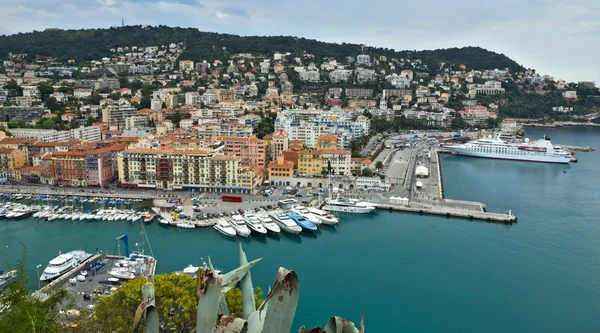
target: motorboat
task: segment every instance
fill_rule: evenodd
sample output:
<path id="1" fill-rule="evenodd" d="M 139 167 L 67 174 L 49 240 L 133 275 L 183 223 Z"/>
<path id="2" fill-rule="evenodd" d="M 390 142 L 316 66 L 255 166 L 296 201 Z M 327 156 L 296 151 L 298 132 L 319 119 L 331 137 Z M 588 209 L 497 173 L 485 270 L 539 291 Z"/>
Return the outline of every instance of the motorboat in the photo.
<path id="1" fill-rule="evenodd" d="M 322 222 L 320 219 L 309 211 L 308 211 L 306 207 L 299 205 L 297 205 L 291 208 L 292 213 L 293 212 L 304 217 L 305 219 L 314 224 L 321 224 Z"/>
<path id="2" fill-rule="evenodd" d="M 138 214 L 132 214 L 133 218 L 131 220 L 132 222 L 136 222 L 140 220 L 141 218 L 142 217 Z"/>
<path id="3" fill-rule="evenodd" d="M 80 275 L 77 275 L 76 279 L 78 280 L 76 281 L 83 282 L 86 280 L 86 276 L 79 274 Z"/>
<path id="4" fill-rule="evenodd" d="M 243 217 L 239 215 L 233 215 L 229 221 L 232 226 L 235 230 L 238 235 L 243 237 L 247 237 L 249 236 L 251 232 L 246 223 Z"/>
<path id="5" fill-rule="evenodd" d="M 153 218 L 154 220 L 155 215 L 149 214 L 148 214 L 144 216 L 144 223 L 148 223 L 152 222 Z"/>
<path id="6" fill-rule="evenodd" d="M 169 225 L 169 221 L 163 217 L 159 217 L 158 221 L 159 223 L 159 224 L 168 226 Z"/>
<path id="7" fill-rule="evenodd" d="M 262 224 L 267 230 L 268 231 L 274 233 L 280 233 L 281 231 L 280 227 L 273 221 L 273 219 L 266 214 L 262 215 L 258 215 L 258 219 L 260 220 Z"/>
<path id="8" fill-rule="evenodd" d="M 86 220 L 94 220 L 97 213 L 97 211 L 93 210 L 95 211 L 91 211 L 88 215 L 87 213 Z"/>
<path id="9" fill-rule="evenodd" d="M 376 210 L 374 206 L 368 202 L 362 201 L 355 199 L 338 197 L 334 199 L 328 199 L 322 209 L 333 212 L 356 213 L 362 214 L 366 213 L 370 213 Z"/>
<path id="10" fill-rule="evenodd" d="M 259 234 L 263 234 L 263 235 L 267 233 L 267 229 L 263 226 L 260 220 L 254 214 L 250 213 L 246 213 L 243 217 L 246 222 L 247 226 L 254 232 L 258 233 Z"/>
<path id="11" fill-rule="evenodd" d="M 16 270 L 12 270 L 7 272 L 0 271 L 0 290 L 7 288 L 10 284 L 14 282 L 17 275 L 17 271 Z"/>
<path id="12" fill-rule="evenodd" d="M 179 228 L 190 229 L 194 229 L 195 227 L 195 225 L 188 223 L 179 223 L 175 225 Z"/>
<path id="13" fill-rule="evenodd" d="M 228 237 L 234 237 L 237 235 L 236 231 L 228 221 L 222 219 L 217 221 L 217 223 L 212 227 L 216 230 L 222 234 Z"/>
<path id="14" fill-rule="evenodd" d="M 109 275 L 116 278 L 124 280 L 130 280 L 134 278 L 135 278 L 135 274 L 127 267 L 120 267 L 118 268 L 114 268 L 108 272 Z"/>
<path id="15" fill-rule="evenodd" d="M 80 217 L 82 213 L 80 211 L 77 211 L 73 212 L 71 219 L 74 220 L 79 220 Z"/>
<path id="16" fill-rule="evenodd" d="M 336 225 L 339 221 L 339 219 L 333 215 L 325 211 L 311 207 L 308 207 L 307 210 L 322 221 L 323 224 L 332 225 Z"/>
<path id="17" fill-rule="evenodd" d="M 40 278 L 41 281 L 49 281 L 57 278 L 76 267 L 86 260 L 92 256 L 92 255 L 81 250 L 74 250 L 64 254 L 60 254 L 49 262 L 48 266 L 44 269 L 43 273 Z"/>
<path id="18" fill-rule="evenodd" d="M 287 213 L 288 217 L 304 229 L 307 230 L 311 231 L 315 231 L 317 230 L 317 226 L 311 222 L 307 220 L 304 216 L 291 211 Z"/>
<path id="19" fill-rule="evenodd" d="M 302 228 L 292 220 L 284 213 L 280 211 L 276 212 L 274 212 L 270 214 L 269 215 L 281 229 L 289 233 L 293 234 L 297 234 L 301 232 Z"/>

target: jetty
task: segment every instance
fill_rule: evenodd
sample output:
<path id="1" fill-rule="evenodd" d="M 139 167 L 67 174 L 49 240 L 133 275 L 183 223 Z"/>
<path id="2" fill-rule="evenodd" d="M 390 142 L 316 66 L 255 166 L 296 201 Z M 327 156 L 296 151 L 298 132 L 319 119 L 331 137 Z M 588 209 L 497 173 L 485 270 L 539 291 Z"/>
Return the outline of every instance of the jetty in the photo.
<path id="1" fill-rule="evenodd" d="M 566 150 L 570 152 L 578 151 L 581 152 L 591 152 L 595 151 L 595 149 L 589 146 L 586 147 L 582 146 L 566 145 L 560 144 L 561 147 Z"/>
<path id="2" fill-rule="evenodd" d="M 455 209 L 443 206 L 436 206 L 422 207 L 418 206 L 393 204 L 375 204 L 375 208 L 386 210 L 400 211 L 414 213 L 429 215 L 436 215 L 441 216 L 463 218 L 473 220 L 511 224 L 517 222 L 517 216 L 512 215 L 510 211 L 506 214 L 494 213 L 464 209 Z"/>

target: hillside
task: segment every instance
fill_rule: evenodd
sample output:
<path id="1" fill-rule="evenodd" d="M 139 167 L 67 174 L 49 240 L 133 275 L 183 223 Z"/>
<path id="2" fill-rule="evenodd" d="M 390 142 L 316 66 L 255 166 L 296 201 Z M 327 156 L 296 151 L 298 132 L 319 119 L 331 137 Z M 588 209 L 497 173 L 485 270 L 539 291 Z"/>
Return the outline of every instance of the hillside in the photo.
<path id="1" fill-rule="evenodd" d="M 7 36 L 0 36 L 0 58 L 4 58 L 9 52 L 35 54 L 63 59 L 90 60 L 97 59 L 110 54 L 109 48 L 124 46 L 148 46 L 182 42 L 186 44 L 186 49 L 181 58 L 196 60 L 208 60 L 222 57 L 224 52 L 233 53 L 247 52 L 268 55 L 276 51 L 298 53 L 307 52 L 319 57 L 328 56 L 338 58 L 364 53 L 392 58 L 419 58 L 431 68 L 436 68 L 440 62 L 463 64 L 472 69 L 508 68 L 512 70 L 523 70 L 522 66 L 506 56 L 477 47 L 468 47 L 421 51 L 396 51 L 392 49 L 368 47 L 361 51 L 361 45 L 344 43 L 340 44 L 323 42 L 315 40 L 288 36 L 274 36 L 270 37 L 254 36 L 245 37 L 236 35 L 203 32 L 193 28 L 176 28 L 161 26 L 142 29 L 139 25 L 104 29 L 65 30 L 52 29 L 39 32 L 23 33 Z"/>

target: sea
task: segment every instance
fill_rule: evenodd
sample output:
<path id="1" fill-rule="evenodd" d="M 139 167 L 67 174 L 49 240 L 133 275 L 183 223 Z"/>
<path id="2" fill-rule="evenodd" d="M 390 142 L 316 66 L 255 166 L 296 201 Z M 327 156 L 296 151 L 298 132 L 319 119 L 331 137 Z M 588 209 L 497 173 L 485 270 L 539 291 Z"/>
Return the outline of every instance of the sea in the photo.
<path id="1" fill-rule="evenodd" d="M 366 216 L 343 215 L 338 227 L 323 226 L 316 235 L 251 238 L 240 241 L 250 260 L 263 258 L 252 270 L 253 283 L 267 292 L 280 266 L 297 271 L 300 281 L 300 298 L 292 329 L 295 333 L 303 324 L 308 328 L 325 324 L 331 316 L 340 316 L 358 324 L 363 313 L 367 332 L 600 332 L 600 154 L 579 152 L 576 156 L 580 162 L 569 165 L 558 165 L 472 158 L 443 155 L 441 161 L 444 190 L 446 198 L 481 201 L 486 204 L 490 212 L 504 212 L 510 209 L 518 218 L 518 224 L 507 225 L 461 219 L 382 211 Z M 36 264 L 44 267 L 58 252 L 81 248 L 91 252 L 98 250 L 115 253 L 117 237 L 128 232 L 131 249 L 142 244 L 148 253 L 150 247 L 140 234 L 140 225 L 128 223 L 43 221 L 29 218 L 16 221 L 0 220 L 0 264 L 14 265 L 23 252 L 22 242 L 27 250 L 27 264 L 32 287 L 36 285 Z M 146 226 L 146 233 L 158 265 L 158 274 L 181 270 L 189 264 L 200 265 L 210 258 L 216 267 L 228 271 L 239 265 L 238 241 L 224 238 L 211 229 L 184 230 L 159 226 L 155 223 Z M 533 139 L 549 136 L 554 143 L 600 147 L 600 127 L 565 127 L 557 129 L 526 129 L 526 136 Z"/>

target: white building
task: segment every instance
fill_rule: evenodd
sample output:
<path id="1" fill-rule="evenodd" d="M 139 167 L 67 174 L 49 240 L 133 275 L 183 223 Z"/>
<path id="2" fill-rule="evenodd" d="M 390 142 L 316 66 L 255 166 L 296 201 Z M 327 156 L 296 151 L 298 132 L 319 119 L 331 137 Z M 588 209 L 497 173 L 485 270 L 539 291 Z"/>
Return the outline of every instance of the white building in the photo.
<path id="1" fill-rule="evenodd" d="M 350 78 L 352 76 L 352 72 L 353 71 L 349 70 L 338 69 L 333 71 L 329 73 L 329 78 L 331 82 L 347 82 Z"/>
<path id="2" fill-rule="evenodd" d="M 391 187 L 391 183 L 383 183 L 379 177 L 356 177 L 356 188 L 359 189 L 369 190 L 382 191 L 389 191 Z"/>
<path id="3" fill-rule="evenodd" d="M 124 122 L 127 117 L 135 115 L 137 113 L 137 109 L 126 103 L 119 101 L 111 101 L 107 103 L 102 111 L 102 121 L 110 123 L 119 123 Z"/>
<path id="4" fill-rule="evenodd" d="M 187 92 L 185 95 L 185 104 L 188 105 L 200 104 L 200 96 L 199 92 Z"/>
<path id="5" fill-rule="evenodd" d="M 184 129 L 191 128 L 194 124 L 194 123 L 193 119 L 182 119 L 179 124 L 179 127 Z"/>
<path id="6" fill-rule="evenodd" d="M 320 79 L 320 74 L 318 71 L 314 70 L 306 70 L 302 69 L 299 73 L 300 79 L 303 81 L 314 82 L 318 82 Z"/>
<path id="7" fill-rule="evenodd" d="M 371 57 L 368 55 L 364 55 L 358 55 L 356 58 L 357 65 L 366 65 L 370 66 L 371 64 Z"/>
<path id="8" fill-rule="evenodd" d="M 162 108 L 163 100 L 157 97 L 154 97 L 151 101 L 151 109 L 155 111 L 160 111 Z"/>
<path id="9" fill-rule="evenodd" d="M 101 141 L 101 131 L 100 127 L 94 126 L 87 127 L 82 127 L 66 131 L 59 131 L 51 129 L 38 129 L 16 128 L 11 129 L 14 138 L 32 138 L 47 142 L 64 142 L 74 138 L 80 140 L 97 141 Z"/>
<path id="10" fill-rule="evenodd" d="M 139 115 L 133 115 L 131 116 L 125 117 L 125 128 L 126 130 L 130 130 L 140 128 L 146 128 L 148 125 L 148 118 L 147 116 Z"/>

